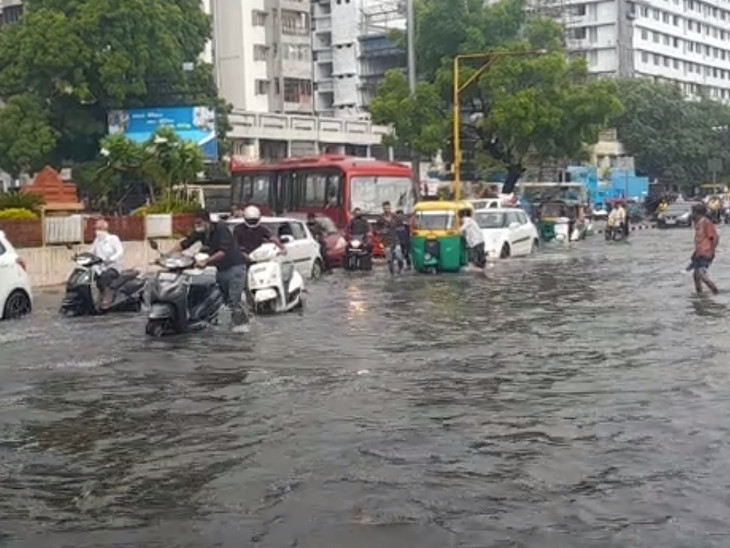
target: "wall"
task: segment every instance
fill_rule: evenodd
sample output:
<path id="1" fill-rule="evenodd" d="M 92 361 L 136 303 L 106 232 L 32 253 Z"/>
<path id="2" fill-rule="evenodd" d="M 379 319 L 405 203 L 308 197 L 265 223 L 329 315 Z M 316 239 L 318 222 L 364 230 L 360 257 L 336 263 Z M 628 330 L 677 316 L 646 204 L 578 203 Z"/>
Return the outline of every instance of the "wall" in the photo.
<path id="1" fill-rule="evenodd" d="M 40 288 L 64 284 L 73 266 L 72 259 L 72 254 L 90 249 L 88 245 L 74 245 L 72 251 L 63 246 L 28 248 L 20 248 L 16 251 L 26 263 L 33 288 Z M 123 262 L 124 268 L 134 268 L 143 271 L 149 270 L 153 261 L 157 257 L 157 253 L 150 248 L 147 242 L 141 241 L 128 241 L 124 243 L 125 252 Z M 157 240 L 162 251 L 168 251 L 179 240 L 175 239 Z"/>

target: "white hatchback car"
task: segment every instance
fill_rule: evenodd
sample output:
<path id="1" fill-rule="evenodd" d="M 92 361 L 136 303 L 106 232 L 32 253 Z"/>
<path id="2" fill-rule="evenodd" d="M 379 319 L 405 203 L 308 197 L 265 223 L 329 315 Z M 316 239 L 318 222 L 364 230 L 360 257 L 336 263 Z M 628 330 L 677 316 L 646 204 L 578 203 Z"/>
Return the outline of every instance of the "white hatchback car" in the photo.
<path id="1" fill-rule="evenodd" d="M 537 250 L 539 243 L 539 237 L 537 229 L 528 217 L 524 210 L 517 208 L 490 208 L 475 211 L 474 218 L 484 234 L 485 242 L 485 248 L 488 258 L 504 258 L 530 255 Z"/>
<path id="2" fill-rule="evenodd" d="M 32 306 L 32 292 L 29 277 L 26 271 L 26 265 L 6 237 L 4 232 L 0 229 L 0 319 L 17 319 L 31 312 Z"/>
<path id="3" fill-rule="evenodd" d="M 320 245 L 314 238 L 304 222 L 295 218 L 274 217 L 262 216 L 261 225 L 268 229 L 272 236 L 277 237 L 284 245 L 287 251 L 286 260 L 290 260 L 305 279 L 317 278 L 321 277 L 323 270 L 323 263 L 320 252 Z M 234 229 L 236 225 L 242 223 L 244 219 L 230 219 L 226 222 Z"/>

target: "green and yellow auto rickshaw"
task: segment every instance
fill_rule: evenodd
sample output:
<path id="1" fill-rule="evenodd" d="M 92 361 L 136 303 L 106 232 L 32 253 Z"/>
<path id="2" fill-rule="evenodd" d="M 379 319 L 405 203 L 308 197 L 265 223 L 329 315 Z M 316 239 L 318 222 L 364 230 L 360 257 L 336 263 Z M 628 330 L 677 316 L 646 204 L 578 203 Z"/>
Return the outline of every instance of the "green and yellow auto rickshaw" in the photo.
<path id="1" fill-rule="evenodd" d="M 539 210 L 538 233 L 543 241 L 559 240 L 572 241 L 584 239 L 588 233 L 589 226 L 585 220 L 585 208 L 581 202 L 570 200 L 552 200 L 540 204 Z"/>
<path id="2" fill-rule="evenodd" d="M 429 201 L 417 203 L 414 209 L 411 242 L 411 256 L 414 268 L 420 272 L 457 272 L 468 263 L 468 254 L 466 246 L 461 234 L 459 212 L 466 210 L 473 211 L 473 207 L 468 202 L 460 201 Z"/>

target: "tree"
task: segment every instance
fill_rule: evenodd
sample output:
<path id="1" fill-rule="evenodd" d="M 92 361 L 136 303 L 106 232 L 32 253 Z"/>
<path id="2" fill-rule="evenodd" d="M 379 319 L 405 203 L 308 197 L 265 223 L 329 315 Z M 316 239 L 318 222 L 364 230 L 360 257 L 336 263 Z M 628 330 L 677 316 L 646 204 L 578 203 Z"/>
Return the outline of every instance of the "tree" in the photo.
<path id="1" fill-rule="evenodd" d="M 391 124 L 395 133 L 385 139 L 385 144 L 412 149 L 420 154 L 432 156 L 439 150 L 445 129 L 444 106 L 435 88 L 427 83 L 421 83 L 417 86 L 415 95 L 411 96 L 407 79 L 401 70 L 389 70 L 378 86 L 378 96 L 371 102 L 370 109 L 374 123 Z"/>
<path id="2" fill-rule="evenodd" d="M 730 166 L 730 148 L 726 131 L 720 129 L 730 124 L 730 107 L 704 99 L 698 102 L 686 100 L 680 88 L 671 84 L 661 84 L 640 80 L 626 80 L 619 82 L 619 95 L 625 107 L 625 112 L 616 122 L 618 137 L 629 153 L 633 155 L 638 168 L 647 173 L 650 178 L 682 184 L 695 184 L 706 182 L 711 176 L 708 167 L 708 161 L 714 158 L 723 159 L 726 175 Z"/>
<path id="3" fill-rule="evenodd" d="M 4 28 L 0 36 L 0 98 L 7 102 L 13 96 L 26 95 L 47 106 L 43 111 L 47 125 L 55 131 L 57 138 L 47 160 L 57 166 L 93 161 L 98 155 L 98 143 L 107 133 L 107 113 L 113 109 L 155 106 L 198 105 L 217 105 L 217 95 L 211 67 L 203 63 L 196 63 L 192 71 L 183 71 L 183 64 L 198 59 L 211 33 L 209 19 L 197 0 L 30 0 L 20 24 Z M 35 136 L 21 125 L 10 138 L 14 140 L 31 140 Z M 219 127 L 227 127 L 227 121 L 219 120 Z M 226 117 L 227 111 L 221 110 L 220 114 Z"/>
<path id="4" fill-rule="evenodd" d="M 204 167 L 204 155 L 197 144 L 181 140 L 171 128 L 161 128 L 145 143 L 135 143 L 121 135 L 113 135 L 102 140 L 102 155 L 105 159 L 104 166 L 96 172 L 96 178 L 101 188 L 105 189 L 105 205 L 110 209 L 116 208 L 113 200 L 123 198 L 134 184 L 142 182 L 147 186 L 149 196 L 152 201 L 161 200 L 173 201 L 175 189 L 196 179 Z"/>
<path id="5" fill-rule="evenodd" d="M 5 106 L 0 111 L 0 164 L 7 173 L 16 179 L 22 172 L 34 172 L 40 170 L 44 165 L 48 155 L 56 145 L 58 134 L 48 123 L 48 112 L 44 105 L 31 95 L 24 94 L 11 96 Z"/>
<path id="6" fill-rule="evenodd" d="M 457 54 L 491 52 L 498 52 L 490 62 L 490 66 L 477 82 L 461 94 L 459 107 L 464 121 L 462 132 L 478 139 L 480 147 L 507 171 L 504 192 L 511 192 L 529 161 L 562 161 L 582 159 L 585 147 L 596 141 L 599 130 L 622 110 L 614 85 L 607 81 L 588 81 L 586 63 L 581 60 L 567 60 L 563 49 L 562 30 L 553 20 L 527 16 L 525 0 L 501 0 L 495 3 L 486 3 L 480 0 L 416 0 L 416 42 L 419 74 L 426 81 L 419 86 L 425 96 L 437 94 L 441 97 L 440 112 L 453 109 L 453 59 Z M 462 85 L 474 74 L 480 65 L 464 62 L 459 74 Z M 384 86 L 378 90 L 378 98 L 384 101 L 390 98 Z M 412 118 L 419 119 L 421 103 L 417 103 Z M 442 146 L 449 133 L 441 134 Z"/>

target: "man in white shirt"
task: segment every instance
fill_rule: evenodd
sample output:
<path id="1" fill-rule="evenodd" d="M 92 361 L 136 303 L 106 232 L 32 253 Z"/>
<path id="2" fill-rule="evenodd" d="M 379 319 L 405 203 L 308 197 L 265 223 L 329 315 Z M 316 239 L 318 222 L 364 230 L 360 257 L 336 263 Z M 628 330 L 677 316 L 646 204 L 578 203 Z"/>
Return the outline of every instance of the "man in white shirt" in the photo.
<path id="1" fill-rule="evenodd" d="M 625 232 L 626 216 L 626 211 L 623 206 L 622 202 L 616 202 L 610 213 L 608 218 L 611 225 L 616 229 L 620 229 Z"/>
<path id="2" fill-rule="evenodd" d="M 469 249 L 470 261 L 480 268 L 484 268 L 486 264 L 485 242 L 483 233 L 476 221 L 472 218 L 472 214 L 471 210 L 462 210 L 459 214 L 461 221 L 461 232 Z"/>
<path id="3" fill-rule="evenodd" d="M 121 262 L 124 253 L 124 249 L 120 240 L 117 236 L 108 232 L 108 223 L 103 219 L 99 219 L 96 223 L 96 236 L 90 252 L 98 257 L 104 262 L 97 266 L 98 282 L 98 286 L 102 293 L 102 300 L 100 306 L 103 309 L 108 308 L 112 303 L 114 292 L 110 287 L 113 281 L 119 276 L 122 269 Z"/>

